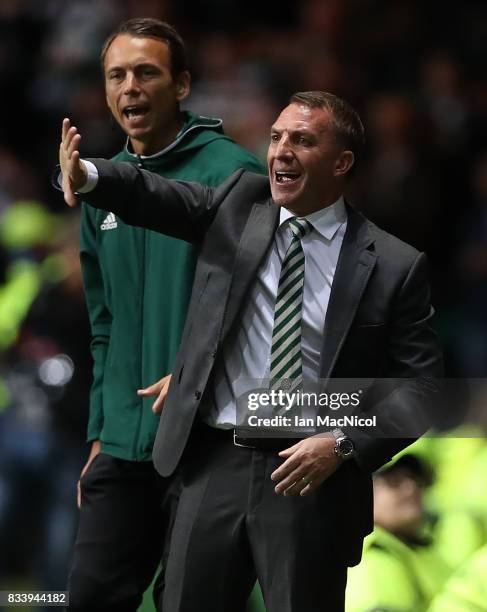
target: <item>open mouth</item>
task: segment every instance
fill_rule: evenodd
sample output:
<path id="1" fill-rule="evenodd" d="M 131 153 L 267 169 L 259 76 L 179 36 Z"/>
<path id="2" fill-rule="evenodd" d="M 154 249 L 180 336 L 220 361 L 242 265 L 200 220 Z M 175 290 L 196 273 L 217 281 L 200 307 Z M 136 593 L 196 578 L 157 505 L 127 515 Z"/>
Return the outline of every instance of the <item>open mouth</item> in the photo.
<path id="1" fill-rule="evenodd" d="M 128 106 L 123 109 L 123 114 L 127 119 L 141 118 L 145 116 L 149 112 L 149 108 L 145 106 L 139 106 L 131 105 L 133 106 Z"/>
<path id="2" fill-rule="evenodd" d="M 275 179 L 277 183 L 282 184 L 289 184 L 294 182 L 299 179 L 300 173 L 296 172 L 284 171 L 275 171 Z"/>

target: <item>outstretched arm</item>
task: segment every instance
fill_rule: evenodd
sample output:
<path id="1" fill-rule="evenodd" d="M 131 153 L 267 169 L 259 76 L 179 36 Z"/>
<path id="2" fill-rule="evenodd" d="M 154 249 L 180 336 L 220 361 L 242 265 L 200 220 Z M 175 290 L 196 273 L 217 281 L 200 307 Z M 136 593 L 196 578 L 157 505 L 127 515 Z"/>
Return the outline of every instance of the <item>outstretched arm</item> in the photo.
<path id="1" fill-rule="evenodd" d="M 63 121 L 62 141 L 60 148 L 60 162 L 62 173 L 62 186 L 67 204 L 73 207 L 77 201 L 76 191 L 83 189 L 83 201 L 91 206 L 105 210 L 109 201 L 111 211 L 121 218 L 125 223 L 164 233 L 192 243 L 200 242 L 210 225 L 220 205 L 245 171 L 240 170 L 235 173 L 216 190 L 197 183 L 164 179 L 158 175 L 139 168 L 135 164 L 124 162 L 116 162 L 100 159 L 81 160 L 79 152 L 80 136 L 75 127 L 71 127 L 68 118 Z M 85 164 L 91 164 L 95 174 L 96 185 L 92 190 L 84 188 L 90 172 Z"/>

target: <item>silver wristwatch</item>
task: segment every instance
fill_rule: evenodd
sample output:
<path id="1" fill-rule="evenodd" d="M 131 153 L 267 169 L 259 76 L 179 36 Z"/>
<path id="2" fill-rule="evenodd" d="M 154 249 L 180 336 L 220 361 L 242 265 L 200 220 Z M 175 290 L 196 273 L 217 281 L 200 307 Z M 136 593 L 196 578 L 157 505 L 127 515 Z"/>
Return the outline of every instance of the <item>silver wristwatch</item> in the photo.
<path id="1" fill-rule="evenodd" d="M 353 442 L 351 438 L 345 434 L 342 430 L 337 428 L 331 432 L 335 439 L 335 444 L 334 451 L 338 458 L 343 461 L 347 460 L 351 458 L 355 455 L 355 447 Z"/>

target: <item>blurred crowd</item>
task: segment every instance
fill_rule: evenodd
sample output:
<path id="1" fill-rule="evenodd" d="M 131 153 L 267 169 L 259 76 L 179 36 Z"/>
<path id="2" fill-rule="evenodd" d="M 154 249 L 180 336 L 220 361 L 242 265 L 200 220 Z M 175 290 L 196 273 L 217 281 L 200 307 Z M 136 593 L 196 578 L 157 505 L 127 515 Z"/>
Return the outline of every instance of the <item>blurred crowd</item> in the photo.
<path id="1" fill-rule="evenodd" d="M 91 156 L 111 157 L 124 140 L 107 113 L 99 55 L 103 41 L 119 22 L 134 16 L 153 16 L 173 23 L 187 42 L 192 76 L 192 92 L 185 107 L 205 115 L 222 117 L 226 132 L 265 160 L 270 126 L 292 91 L 326 89 L 350 101 L 362 115 L 368 136 L 368 149 L 350 187 L 349 199 L 376 223 L 428 253 L 438 327 L 444 345 L 448 376 L 485 377 L 487 372 L 487 83 L 487 5 L 482 1 L 466 0 L 454 8 L 438 0 L 311 0 L 279 1 L 233 0 L 1 0 L 0 5 L 0 385 L 0 589 L 26 583 L 45 588 L 63 588 L 76 521 L 75 484 L 86 453 L 84 441 L 90 379 L 89 333 L 77 256 L 77 216 L 67 212 L 61 197 L 51 188 L 50 177 L 57 158 L 62 117 L 69 116 L 82 133 L 82 151 Z M 474 441 L 485 450 L 484 439 Z"/>

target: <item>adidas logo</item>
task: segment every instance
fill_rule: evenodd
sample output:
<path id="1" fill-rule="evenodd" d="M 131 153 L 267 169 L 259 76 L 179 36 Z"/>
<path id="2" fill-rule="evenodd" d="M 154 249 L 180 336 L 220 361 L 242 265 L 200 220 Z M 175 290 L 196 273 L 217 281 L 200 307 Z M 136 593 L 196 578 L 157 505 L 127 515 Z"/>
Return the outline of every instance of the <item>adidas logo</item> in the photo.
<path id="1" fill-rule="evenodd" d="M 109 230 L 117 228 L 117 221 L 115 216 L 113 213 L 109 213 L 108 215 L 100 226 L 101 230 Z"/>

